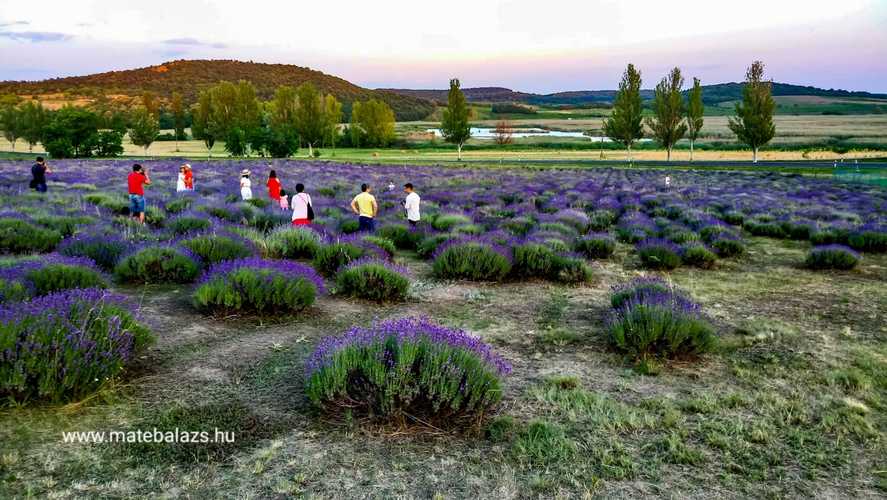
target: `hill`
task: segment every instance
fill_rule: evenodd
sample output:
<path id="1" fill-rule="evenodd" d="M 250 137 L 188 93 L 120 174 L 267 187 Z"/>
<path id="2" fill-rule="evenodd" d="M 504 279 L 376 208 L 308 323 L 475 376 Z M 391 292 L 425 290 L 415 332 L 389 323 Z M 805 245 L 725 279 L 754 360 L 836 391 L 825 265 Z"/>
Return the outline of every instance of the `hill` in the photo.
<path id="1" fill-rule="evenodd" d="M 513 102 L 535 105 L 581 105 L 611 103 L 615 96 L 616 90 L 589 90 L 569 91 L 547 94 L 528 93 L 500 87 L 463 88 L 468 102 L 485 103 Z M 847 103 L 859 103 L 850 99 L 868 101 L 872 108 L 871 112 L 879 112 L 887 102 L 887 94 L 877 94 L 866 92 L 829 89 L 781 83 L 773 83 L 773 93 L 775 97 L 808 96 L 834 99 L 831 103 L 843 101 Z M 731 82 L 703 86 L 703 100 L 707 106 L 716 106 L 742 99 L 742 83 Z M 389 89 L 379 90 L 425 99 L 439 104 L 447 102 L 447 90 Z M 644 89 L 640 92 L 645 101 L 653 98 L 653 90 Z M 820 104 L 826 103 L 820 98 Z"/>
<path id="2" fill-rule="evenodd" d="M 222 81 L 251 81 L 262 99 L 269 99 L 279 85 L 297 86 L 305 82 L 312 82 L 324 92 L 334 94 L 342 103 L 346 113 L 350 113 L 351 104 L 356 100 L 381 99 L 391 106 L 398 120 L 414 120 L 423 118 L 433 111 L 433 107 L 428 101 L 407 95 L 363 88 L 340 78 L 304 67 L 284 64 L 272 64 L 226 60 L 176 60 L 149 67 L 81 76 L 58 78 L 32 82 L 14 81 L 0 82 L 0 94 L 15 94 L 21 96 L 32 96 L 51 103 L 71 103 L 84 105 L 108 99 L 126 105 L 146 91 L 154 92 L 162 99 L 168 99 L 173 92 L 180 92 L 188 103 L 195 102 L 200 90 Z"/>

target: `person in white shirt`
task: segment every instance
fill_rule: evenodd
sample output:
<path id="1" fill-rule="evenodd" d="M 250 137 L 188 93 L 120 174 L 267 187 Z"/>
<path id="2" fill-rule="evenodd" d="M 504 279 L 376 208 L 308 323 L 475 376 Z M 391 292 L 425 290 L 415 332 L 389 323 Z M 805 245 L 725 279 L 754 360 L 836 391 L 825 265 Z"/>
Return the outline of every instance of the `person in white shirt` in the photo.
<path id="1" fill-rule="evenodd" d="M 313 218 L 313 208 L 311 198 L 309 194 L 304 192 L 304 184 L 298 183 L 295 188 L 297 192 L 291 197 L 290 204 L 293 210 L 292 219 L 292 225 L 309 225 Z M 311 208 L 311 212 L 309 214 L 309 207 Z"/>
<path id="2" fill-rule="evenodd" d="M 251 173 L 248 169 L 244 169 L 241 173 L 240 185 L 241 195 L 243 200 L 246 201 L 252 199 L 251 182 L 250 177 Z"/>
<path id="3" fill-rule="evenodd" d="M 183 192 L 187 190 L 185 182 L 185 166 L 181 166 L 178 175 L 176 186 L 176 192 Z"/>
<path id="4" fill-rule="evenodd" d="M 404 186 L 404 191 L 407 195 L 403 203 L 404 208 L 406 212 L 407 219 L 411 226 L 416 226 L 420 220 L 420 199 L 419 194 L 415 193 L 413 185 L 407 182 Z"/>

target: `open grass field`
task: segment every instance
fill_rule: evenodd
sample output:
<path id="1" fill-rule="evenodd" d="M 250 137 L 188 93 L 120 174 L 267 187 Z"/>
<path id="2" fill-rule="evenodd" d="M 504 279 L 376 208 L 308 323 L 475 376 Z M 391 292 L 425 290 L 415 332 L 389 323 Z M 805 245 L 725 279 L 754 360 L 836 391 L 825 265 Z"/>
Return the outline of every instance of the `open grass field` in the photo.
<path id="1" fill-rule="evenodd" d="M 862 115 L 832 116 L 812 115 L 798 116 L 778 115 L 774 118 L 777 128 L 777 136 L 769 149 L 761 150 L 761 160 L 828 160 L 882 158 L 887 144 L 887 115 Z M 470 139 L 463 157 L 473 160 L 538 160 L 542 159 L 613 160 L 625 159 L 625 152 L 618 149 L 596 149 L 592 138 L 551 138 L 542 136 L 515 139 L 513 146 L 495 147 L 490 140 Z M 432 163 L 437 160 L 455 160 L 457 155 L 454 147 L 437 139 L 434 145 L 430 144 L 427 130 L 438 127 L 439 122 L 403 122 L 397 124 L 397 133 L 407 141 L 408 147 L 373 149 L 327 148 L 323 150 L 323 158 L 346 161 Z M 751 159 L 750 151 L 730 146 L 735 143 L 735 138 L 727 126 L 727 116 L 707 116 L 694 158 L 704 161 L 742 161 Z M 602 118 L 588 118 L 579 111 L 569 110 L 560 118 L 545 118 L 527 117 L 511 120 L 515 128 L 541 128 L 560 131 L 587 132 L 594 136 L 601 135 Z M 209 153 L 201 141 L 154 142 L 146 154 L 150 157 L 209 158 Z M 666 150 L 645 147 L 633 153 L 635 160 L 666 160 Z M 688 143 L 684 139 L 673 152 L 674 161 L 689 161 Z M 145 156 L 144 148 L 132 145 L 127 137 L 124 141 L 125 156 Z M 223 142 L 216 142 L 211 157 L 227 157 Z M 479 127 L 495 127 L 497 119 L 479 119 L 472 123 Z M 12 153 L 11 144 L 0 136 L 0 153 Z M 851 150 L 841 153 L 833 151 L 835 143 L 854 145 Z M 27 152 L 28 146 L 19 140 L 14 151 Z M 307 158 L 307 149 L 302 149 L 294 156 Z M 44 153 L 41 145 L 37 144 L 33 152 Z"/>
<path id="2" fill-rule="evenodd" d="M 103 274 L 111 291 L 129 298 L 157 341 L 132 355 L 124 369 L 87 393 L 56 402 L 16 399 L 0 369 L 0 498 L 56 497 L 567 498 L 599 497 L 696 498 L 878 498 L 887 494 L 887 258 L 884 247 L 887 196 L 881 188 L 764 172 L 677 172 L 621 169 L 549 170 L 414 167 L 275 161 L 285 188 L 304 181 L 313 197 L 321 248 L 343 241 L 398 264 L 410 281 L 406 297 L 379 303 L 348 296 L 332 276 L 310 306 L 299 311 L 206 313 L 195 306 L 193 276 L 182 283 L 137 284 L 122 278 L 117 258 Z M 124 257 L 138 247 L 180 246 L 193 235 L 242 235 L 253 255 L 284 263 L 273 241 L 289 222 L 289 214 L 265 205 L 267 168 L 262 160 L 194 162 L 196 195 L 174 195 L 176 161 L 145 161 L 154 184 L 146 188 L 150 224 L 142 229 L 126 219 L 125 180 L 131 161 L 57 161 L 45 196 L 27 190 L 29 161 L 0 161 L 0 223 L 16 219 L 36 228 L 56 228 L 66 236 L 55 252 L 68 252 L 70 238 L 98 237 L 105 245 L 121 243 Z M 306 363 L 324 338 L 373 321 L 419 316 L 476 335 L 512 366 L 502 378 L 502 401 L 475 424 L 451 428 L 416 418 L 393 422 L 321 410 L 306 396 Z M 640 361 L 611 341 L 611 288 L 641 275 L 661 277 L 697 303 L 718 341 L 706 352 Z M 559 276 L 534 275 L 516 258 L 511 273 L 492 280 L 458 279 L 442 274 L 438 255 L 423 253 L 421 243 L 438 237 L 456 244 L 472 241 L 499 252 L 538 242 L 590 271 L 569 285 Z M 385 255 L 380 242 L 354 240 L 347 205 L 361 181 L 377 186 L 380 227 L 401 225 L 400 194 L 383 186 L 413 181 L 424 202 L 419 251 L 405 245 Z M 234 432 L 231 444 L 64 443 L 63 431 L 176 430 Z M 691 246 L 697 240 L 715 248 L 722 239 L 736 242 L 744 251 L 733 257 L 719 252 L 711 266 L 696 267 L 685 261 L 672 270 L 652 270 L 638 239 L 656 237 Z M 828 240 L 858 246 L 862 258 L 852 270 L 814 270 L 804 264 L 813 245 Z M 0 258 L 0 301 L 17 274 L 5 272 L 33 255 L 46 262 L 58 258 L 51 247 L 37 249 L 35 236 Z M 606 259 L 575 254 L 580 241 L 611 238 L 615 249 Z M 238 171 L 251 168 L 256 203 L 238 200 Z M 12 298 L 0 305 L 0 339 L 5 335 Z M 317 268 L 317 259 L 290 257 Z"/>

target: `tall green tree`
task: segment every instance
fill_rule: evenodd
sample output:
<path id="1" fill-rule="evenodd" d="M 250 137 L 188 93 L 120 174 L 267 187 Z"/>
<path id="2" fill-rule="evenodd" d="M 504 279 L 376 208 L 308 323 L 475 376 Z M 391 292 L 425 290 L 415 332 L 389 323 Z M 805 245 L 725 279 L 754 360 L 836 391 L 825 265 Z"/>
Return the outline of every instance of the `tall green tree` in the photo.
<path id="1" fill-rule="evenodd" d="M 309 158 L 313 156 L 313 148 L 321 143 L 328 132 L 328 126 L 325 114 L 325 103 L 320 92 L 311 82 L 305 82 L 296 89 L 298 103 L 295 116 L 295 122 L 300 138 L 308 147 Z"/>
<path id="2" fill-rule="evenodd" d="M 211 158 L 212 150 L 217 139 L 222 136 L 221 126 L 216 122 L 213 113 L 213 93 L 210 88 L 200 92 L 198 99 L 192 110 L 192 134 L 195 138 L 203 141 Z"/>
<path id="3" fill-rule="evenodd" d="M 170 109 L 173 119 L 175 142 L 175 150 L 179 152 L 179 146 L 178 141 L 185 138 L 186 114 L 182 95 L 178 92 L 173 92 L 171 98 Z"/>
<path id="4" fill-rule="evenodd" d="M 223 81 L 201 92 L 193 113 L 192 130 L 196 138 L 202 139 L 210 151 L 216 140 L 225 140 L 225 149 L 233 156 L 248 156 L 250 146 L 259 135 L 256 131 L 262 127 L 262 119 L 261 108 L 257 98 L 255 88 L 250 82 L 242 81 L 235 83 Z"/>
<path id="5" fill-rule="evenodd" d="M 51 118 L 44 130 L 44 137 L 43 144 L 45 149 L 53 158 L 86 157 L 92 156 L 99 143 L 99 129 L 100 119 L 98 115 L 87 110 L 71 106 L 67 106 L 51 114 Z"/>
<path id="6" fill-rule="evenodd" d="M 622 76 L 617 93 L 615 97 L 611 114 L 604 122 L 604 134 L 615 142 L 623 144 L 627 148 L 628 161 L 631 161 L 631 146 L 644 135 L 642 117 L 642 101 L 640 93 L 641 85 L 641 73 L 630 63 Z"/>
<path id="7" fill-rule="evenodd" d="M 160 129 L 158 120 L 156 115 L 152 114 L 149 108 L 145 107 L 139 107 L 132 113 L 128 130 L 129 134 L 130 140 L 134 145 L 143 147 L 147 156 L 150 145 L 156 140 Z"/>
<path id="8" fill-rule="evenodd" d="M 4 137 L 10 142 L 14 151 L 17 140 L 21 137 L 22 131 L 22 119 L 20 110 L 16 105 L 8 104 L 0 108 L 0 128 L 2 128 Z"/>
<path id="9" fill-rule="evenodd" d="M 757 162 L 759 148 L 768 143 L 775 136 L 775 126 L 773 122 L 773 115 L 775 107 L 775 102 L 772 96 L 772 82 L 764 80 L 764 64 L 760 61 L 755 61 L 747 70 L 743 91 L 743 100 L 735 105 L 736 117 L 729 117 L 729 127 L 736 135 L 739 141 L 751 147 L 753 152 L 753 161 Z"/>
<path id="10" fill-rule="evenodd" d="M 646 121 L 656 139 L 667 151 L 667 161 L 670 161 L 672 151 L 675 145 L 687 133 L 687 126 L 684 122 L 684 100 L 681 92 L 684 82 L 680 69 L 675 67 L 657 85 L 654 91 L 654 98 L 652 104 L 654 116 L 648 117 Z"/>
<path id="11" fill-rule="evenodd" d="M 471 112 L 464 94 L 461 90 L 459 80 L 455 78 L 450 80 L 450 87 L 448 93 L 448 103 L 446 109 L 444 109 L 440 129 L 445 140 L 457 146 L 458 156 L 460 162 L 462 158 L 462 149 L 465 143 L 471 136 L 470 123 Z"/>
<path id="12" fill-rule="evenodd" d="M 47 114 L 41 103 L 35 100 L 31 100 L 20 105 L 21 125 L 21 137 L 29 144 L 29 151 L 33 151 L 33 146 L 43 140 L 43 135 L 44 129 L 47 123 Z"/>
<path id="13" fill-rule="evenodd" d="M 273 98 L 268 104 L 269 117 L 268 122 L 269 131 L 268 146 L 269 153 L 274 157 L 285 158 L 290 156 L 298 150 L 299 138 L 296 122 L 296 116 L 298 105 L 298 100 L 295 88 L 284 85 L 277 88 Z"/>
<path id="14" fill-rule="evenodd" d="M 326 131 L 325 139 L 331 147 L 335 148 L 336 139 L 339 134 L 339 125 L 342 120 L 342 104 L 337 100 L 335 96 L 331 94 L 327 94 L 324 98 L 324 119 Z"/>
<path id="15" fill-rule="evenodd" d="M 355 102 L 352 107 L 351 124 L 349 129 L 352 135 L 352 145 L 356 147 L 363 145 L 371 147 L 385 147 L 395 138 L 395 116 L 393 110 L 383 101 L 374 99 L 364 102 Z"/>
<path id="16" fill-rule="evenodd" d="M 687 136 L 690 142 L 690 161 L 693 161 L 694 148 L 694 144 L 698 137 L 703 126 L 704 104 L 702 98 L 701 82 L 698 78 L 694 78 L 694 83 L 692 88 L 689 93 L 687 111 Z"/>

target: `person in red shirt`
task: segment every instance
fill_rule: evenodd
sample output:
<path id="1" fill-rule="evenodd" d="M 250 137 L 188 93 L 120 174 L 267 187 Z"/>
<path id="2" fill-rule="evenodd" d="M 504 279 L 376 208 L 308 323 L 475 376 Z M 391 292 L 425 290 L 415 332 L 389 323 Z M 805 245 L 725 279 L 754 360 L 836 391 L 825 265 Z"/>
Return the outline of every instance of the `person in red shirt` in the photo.
<path id="1" fill-rule="evenodd" d="M 275 170 L 271 170 L 269 174 L 269 178 L 267 184 L 269 196 L 271 199 L 279 202 L 280 198 L 281 183 L 278 178 Z"/>
<path id="2" fill-rule="evenodd" d="M 128 188 L 130 204 L 130 215 L 138 219 L 141 224 L 145 224 L 145 209 L 144 186 L 152 184 L 146 170 L 140 164 L 134 164 L 131 172 L 128 177 Z"/>
<path id="3" fill-rule="evenodd" d="M 190 164 L 185 164 L 184 167 L 185 168 L 184 175 L 185 173 L 184 180 L 186 190 L 190 191 L 194 191 L 194 185 L 193 172 Z"/>

